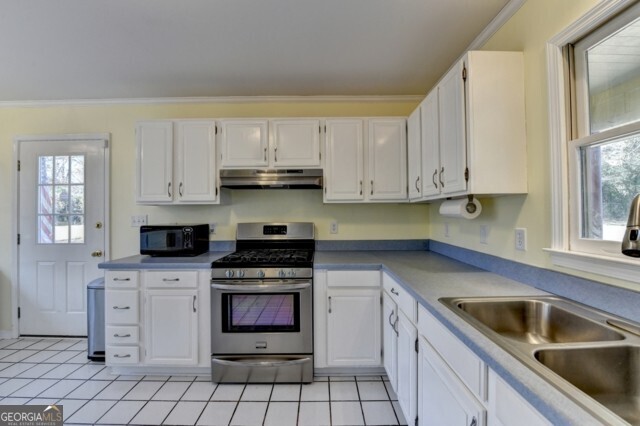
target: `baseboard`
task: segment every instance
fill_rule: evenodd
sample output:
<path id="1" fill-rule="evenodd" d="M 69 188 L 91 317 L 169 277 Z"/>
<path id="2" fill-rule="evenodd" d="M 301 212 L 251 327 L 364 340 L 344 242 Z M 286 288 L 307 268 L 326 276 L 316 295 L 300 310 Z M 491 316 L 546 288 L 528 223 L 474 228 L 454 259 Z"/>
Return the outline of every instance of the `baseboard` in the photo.
<path id="1" fill-rule="evenodd" d="M 0 330 L 0 339 L 6 339 L 17 338 L 18 336 L 13 334 L 13 331 L 11 330 Z"/>

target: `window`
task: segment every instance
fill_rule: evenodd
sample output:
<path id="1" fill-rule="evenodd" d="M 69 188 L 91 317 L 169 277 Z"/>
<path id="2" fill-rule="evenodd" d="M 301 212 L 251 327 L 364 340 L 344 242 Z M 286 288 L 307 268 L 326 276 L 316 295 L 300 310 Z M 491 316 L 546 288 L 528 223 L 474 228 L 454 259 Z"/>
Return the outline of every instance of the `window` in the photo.
<path id="1" fill-rule="evenodd" d="M 640 3 L 636 0 L 612 0 L 599 2 L 589 11 L 547 43 L 549 114 L 549 126 L 551 149 L 552 235 L 551 260 L 556 265 L 627 281 L 616 285 L 628 286 L 627 282 L 640 283 L 640 262 L 622 255 L 620 246 L 631 200 L 640 190 L 640 76 Z"/>
<path id="2" fill-rule="evenodd" d="M 38 244 L 79 244 L 84 243 L 84 228 L 85 200 L 84 187 L 85 180 L 84 155 L 73 155 L 69 156 L 40 156 L 38 160 L 38 211 L 37 218 Z"/>
<path id="3" fill-rule="evenodd" d="M 569 184 L 570 204 L 570 249 L 590 253 L 618 255 L 626 226 L 629 207 L 634 196 L 640 192 L 640 20 L 637 10 L 629 10 L 613 19 L 573 44 L 571 48 L 566 50 L 572 57 L 566 62 L 574 67 L 569 74 L 574 80 L 571 88 L 572 122 L 568 156 L 570 180 Z"/>

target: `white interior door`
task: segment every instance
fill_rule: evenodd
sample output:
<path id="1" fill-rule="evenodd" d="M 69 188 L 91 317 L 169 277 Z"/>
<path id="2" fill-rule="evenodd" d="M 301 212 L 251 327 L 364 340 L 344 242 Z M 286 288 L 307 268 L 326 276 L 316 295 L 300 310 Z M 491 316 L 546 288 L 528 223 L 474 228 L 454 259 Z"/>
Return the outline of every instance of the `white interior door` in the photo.
<path id="1" fill-rule="evenodd" d="M 17 145 L 20 168 L 18 175 L 18 221 L 19 243 L 18 247 L 19 331 L 21 335 L 86 335 L 86 305 L 87 297 L 86 286 L 90 281 L 103 275 L 96 265 L 105 259 L 106 183 L 106 161 L 107 139 L 71 138 L 19 139 Z"/>

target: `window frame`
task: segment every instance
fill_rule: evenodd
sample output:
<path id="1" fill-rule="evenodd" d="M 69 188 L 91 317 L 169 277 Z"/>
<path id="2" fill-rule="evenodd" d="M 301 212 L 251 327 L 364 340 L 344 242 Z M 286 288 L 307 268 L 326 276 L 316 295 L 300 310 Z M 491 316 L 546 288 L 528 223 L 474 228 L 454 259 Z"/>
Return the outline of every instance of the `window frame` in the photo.
<path id="1" fill-rule="evenodd" d="M 640 283 L 640 263 L 636 260 L 623 256 L 620 252 L 620 244 L 598 240 L 597 250 L 590 248 L 592 252 L 580 251 L 581 246 L 570 240 L 579 230 L 580 214 L 576 214 L 576 207 L 580 207 L 581 197 L 572 196 L 580 179 L 577 166 L 579 145 L 595 143 L 591 136 L 572 141 L 571 135 L 576 134 L 577 126 L 571 115 L 571 108 L 576 108 L 576 100 L 571 98 L 573 80 L 569 74 L 568 60 L 570 51 L 567 47 L 597 31 L 598 27 L 606 28 L 609 21 L 629 7 L 636 8 L 640 6 L 637 0 L 610 0 L 598 4 L 568 27 L 547 42 L 546 51 L 547 57 L 549 138 L 550 142 L 552 228 L 551 248 L 544 249 L 549 252 L 554 265 L 605 276 L 635 283 Z M 624 129 L 628 133 L 630 129 L 623 127 L 599 133 L 598 140 L 611 138 L 613 134 Z M 614 245 L 617 245 L 616 252 L 612 252 Z M 632 284 L 629 288 L 638 288 Z"/>

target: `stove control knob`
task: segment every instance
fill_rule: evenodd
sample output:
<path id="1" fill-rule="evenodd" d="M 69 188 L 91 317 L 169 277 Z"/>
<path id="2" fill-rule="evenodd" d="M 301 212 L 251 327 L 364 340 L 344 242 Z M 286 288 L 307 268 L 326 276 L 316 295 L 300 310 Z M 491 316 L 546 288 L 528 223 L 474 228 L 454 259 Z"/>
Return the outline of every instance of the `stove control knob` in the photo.
<path id="1" fill-rule="evenodd" d="M 296 273 L 294 269 L 293 269 L 289 271 L 289 276 L 291 277 L 295 277 L 296 275 Z"/>
<path id="2" fill-rule="evenodd" d="M 240 278 L 244 278 L 245 275 L 245 271 L 243 270 L 238 270 L 236 273 L 237 277 Z"/>
<path id="3" fill-rule="evenodd" d="M 233 270 L 226 270 L 225 272 L 225 276 L 228 278 L 233 278 L 234 274 Z"/>
<path id="4" fill-rule="evenodd" d="M 278 275 L 281 279 L 282 278 L 286 277 L 287 274 L 286 271 L 281 269 L 282 270 L 279 270 Z"/>
<path id="5" fill-rule="evenodd" d="M 265 272 L 262 270 L 258 270 L 257 272 L 257 276 L 260 278 L 264 278 L 265 276 Z"/>

